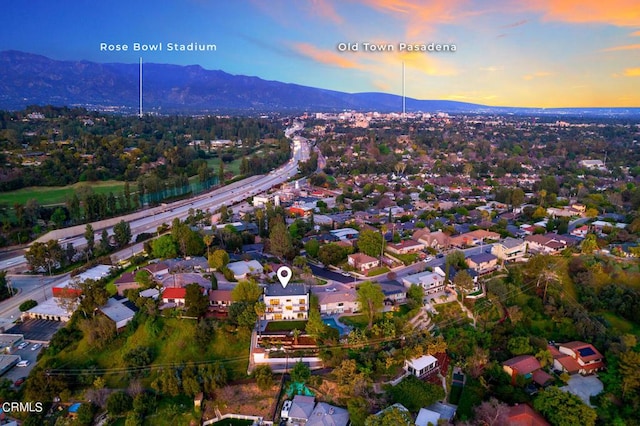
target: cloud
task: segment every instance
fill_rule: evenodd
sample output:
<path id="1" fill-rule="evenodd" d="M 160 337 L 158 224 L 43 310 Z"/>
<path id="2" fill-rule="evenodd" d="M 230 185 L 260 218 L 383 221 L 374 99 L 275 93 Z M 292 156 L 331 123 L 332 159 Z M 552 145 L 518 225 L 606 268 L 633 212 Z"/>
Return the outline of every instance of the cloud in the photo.
<path id="1" fill-rule="evenodd" d="M 342 24 L 344 20 L 336 11 L 332 4 L 326 0 L 311 0 L 310 4 L 312 13 L 321 17 L 326 18 L 332 22 L 338 24 Z"/>
<path id="2" fill-rule="evenodd" d="M 640 77 L 640 67 L 636 68 L 631 68 L 625 69 L 624 74 L 625 76 L 630 77 Z"/>
<path id="3" fill-rule="evenodd" d="M 640 31 L 636 31 L 632 33 L 631 32 L 630 36 L 636 36 L 640 37 Z"/>
<path id="4" fill-rule="evenodd" d="M 501 71 L 505 69 L 504 68 L 503 66 L 490 66 L 488 67 L 480 67 L 479 69 L 480 71 L 491 72 Z"/>
<path id="5" fill-rule="evenodd" d="M 523 79 L 528 80 L 532 80 L 536 78 L 542 78 L 547 77 L 552 75 L 552 73 L 548 72 L 536 72 L 534 73 L 523 76 Z"/>
<path id="6" fill-rule="evenodd" d="M 574 23 L 598 23 L 609 24 L 617 26 L 636 26 L 640 25 L 640 10 L 637 0 L 611 0 L 607 1 L 595 0 L 530 0 L 526 7 L 535 11 L 542 12 L 544 21 L 556 21 Z"/>
<path id="7" fill-rule="evenodd" d="M 320 49 L 308 43 L 297 43 L 293 46 L 296 51 L 304 56 L 312 59 L 317 62 L 332 66 L 335 66 L 341 68 L 348 68 L 361 69 L 364 67 L 357 62 L 350 59 L 343 54 L 329 50 Z"/>
<path id="8" fill-rule="evenodd" d="M 525 19 L 523 20 L 517 21 L 517 22 L 506 25 L 500 27 L 498 28 L 504 29 L 509 28 L 513 28 L 524 25 L 525 24 L 529 21 Z"/>
<path id="9" fill-rule="evenodd" d="M 415 39 L 423 35 L 432 31 L 435 26 L 443 24 L 450 24 L 458 21 L 466 17 L 472 16 L 478 13 L 471 11 L 469 4 L 469 0 L 356 0 L 361 3 L 380 11 L 394 15 L 402 20 L 406 21 L 406 36 L 411 39 Z"/>
<path id="10" fill-rule="evenodd" d="M 640 49 L 640 44 L 631 44 L 633 45 L 628 45 L 616 46 L 604 49 L 601 51 L 606 52 L 618 51 L 635 50 Z"/>

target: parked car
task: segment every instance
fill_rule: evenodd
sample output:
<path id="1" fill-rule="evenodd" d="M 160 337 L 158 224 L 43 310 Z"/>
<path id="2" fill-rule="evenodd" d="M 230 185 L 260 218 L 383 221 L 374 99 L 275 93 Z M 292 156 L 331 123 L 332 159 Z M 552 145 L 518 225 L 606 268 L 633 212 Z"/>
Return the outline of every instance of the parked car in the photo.
<path id="1" fill-rule="evenodd" d="M 22 378 L 18 378 L 14 383 L 14 386 L 17 387 L 18 387 L 24 383 L 27 378 L 25 377 L 20 377 Z"/>
<path id="2" fill-rule="evenodd" d="M 38 349 L 43 345 L 39 343 L 37 343 L 35 344 L 31 347 L 32 352 L 33 351 L 34 351 Z"/>
<path id="3" fill-rule="evenodd" d="M 17 367 L 26 367 L 30 365 L 30 361 L 28 360 L 21 360 L 17 364 L 16 363 Z"/>
<path id="4" fill-rule="evenodd" d="M 19 349 L 23 349 L 29 345 L 29 342 L 24 342 L 20 343 L 17 347 Z"/>

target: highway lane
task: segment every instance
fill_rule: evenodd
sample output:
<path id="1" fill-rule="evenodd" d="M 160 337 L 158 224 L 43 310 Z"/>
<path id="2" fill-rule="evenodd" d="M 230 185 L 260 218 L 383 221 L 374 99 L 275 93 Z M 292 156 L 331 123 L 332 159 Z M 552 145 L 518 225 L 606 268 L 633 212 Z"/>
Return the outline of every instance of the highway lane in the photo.
<path id="1" fill-rule="evenodd" d="M 292 127 L 285 130 L 285 135 L 292 140 L 292 158 L 284 165 L 265 175 L 256 175 L 186 200 L 182 200 L 149 209 L 139 212 L 110 219 L 101 223 L 110 223 L 110 226 L 101 226 L 100 222 L 92 224 L 96 232 L 94 237 L 97 242 L 101 237 L 102 229 L 107 229 L 109 235 L 113 234 L 113 225 L 121 220 L 127 221 L 130 225 L 133 238 L 141 233 L 148 232 L 154 233 L 161 224 L 170 224 L 175 217 L 183 221 L 189 214 L 190 209 L 214 212 L 223 205 L 232 205 L 287 181 L 298 173 L 298 162 L 308 160 L 310 149 L 307 140 L 295 133 L 303 129 L 303 123 L 295 122 Z M 77 249 L 86 246 L 86 240 L 83 236 L 85 225 L 55 231 L 59 242 L 63 247 L 70 243 Z M 26 271 L 26 259 L 22 256 L 16 256 L 0 261 L 0 270 Z M 46 235 L 45 237 L 38 240 L 47 240 Z"/>

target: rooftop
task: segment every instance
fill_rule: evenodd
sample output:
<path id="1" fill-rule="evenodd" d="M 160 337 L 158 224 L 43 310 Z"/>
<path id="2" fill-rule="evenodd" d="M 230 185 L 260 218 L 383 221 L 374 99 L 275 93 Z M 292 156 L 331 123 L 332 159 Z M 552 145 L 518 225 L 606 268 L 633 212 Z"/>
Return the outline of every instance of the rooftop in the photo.
<path id="1" fill-rule="evenodd" d="M 264 292 L 265 296 L 303 296 L 307 294 L 307 290 L 305 284 L 296 283 L 292 283 L 284 287 L 279 284 L 275 284 L 267 285 Z"/>

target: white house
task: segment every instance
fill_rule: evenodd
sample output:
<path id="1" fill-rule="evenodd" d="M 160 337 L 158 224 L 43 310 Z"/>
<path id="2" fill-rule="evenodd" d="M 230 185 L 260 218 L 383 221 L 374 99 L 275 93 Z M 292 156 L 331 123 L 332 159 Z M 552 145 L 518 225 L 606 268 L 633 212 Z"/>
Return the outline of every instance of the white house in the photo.
<path id="1" fill-rule="evenodd" d="M 361 272 L 364 272 L 375 267 L 379 266 L 380 262 L 379 260 L 371 256 L 369 256 L 363 253 L 356 253 L 348 255 L 348 264 Z"/>
<path id="2" fill-rule="evenodd" d="M 504 262 L 511 262 L 522 261 L 526 253 L 526 245 L 525 240 L 508 237 L 502 241 L 493 244 L 491 251 L 492 254 Z"/>
<path id="3" fill-rule="evenodd" d="M 264 302 L 266 306 L 265 320 L 305 320 L 308 318 L 309 306 L 309 293 L 304 284 L 288 284 L 285 288 L 278 284 L 273 284 L 266 287 L 264 291 Z"/>
<path id="4" fill-rule="evenodd" d="M 258 261 L 254 260 L 248 261 L 241 261 L 229 263 L 227 266 L 233 273 L 235 278 L 238 280 L 242 280 L 246 279 L 250 275 L 261 275 L 264 271 L 263 267 Z"/>
<path id="5" fill-rule="evenodd" d="M 423 355 L 423 356 L 409 360 L 405 361 L 404 369 L 409 373 L 419 378 L 422 378 L 430 375 L 437 371 L 439 367 L 437 358 L 431 355 Z"/>
<path id="6" fill-rule="evenodd" d="M 359 304 L 357 300 L 357 294 L 355 289 L 347 285 L 334 282 L 333 284 L 325 286 L 313 286 L 312 291 L 318 299 L 321 314 L 326 314 L 328 315 L 354 312 L 359 310 Z"/>
<path id="7" fill-rule="evenodd" d="M 414 284 L 423 288 L 425 295 L 436 293 L 445 290 L 445 285 L 444 276 L 434 272 L 425 271 L 420 273 L 406 276 L 402 280 L 405 287 L 410 287 Z"/>

